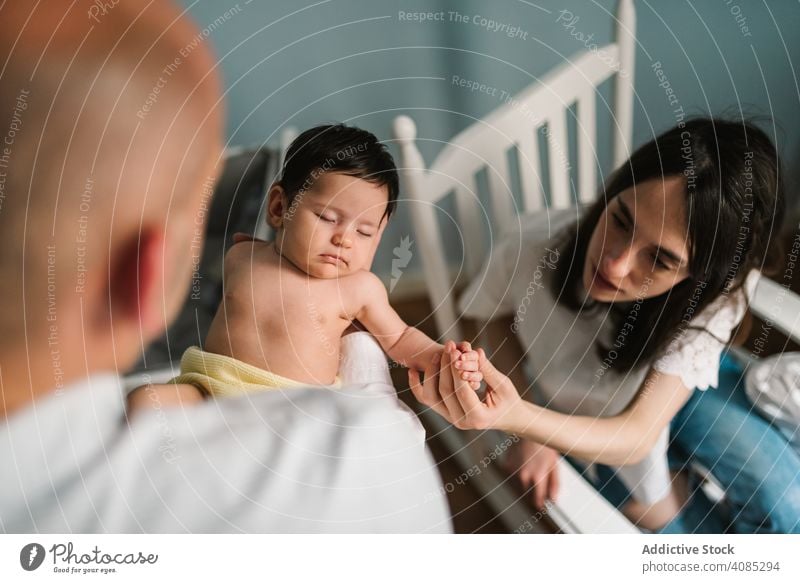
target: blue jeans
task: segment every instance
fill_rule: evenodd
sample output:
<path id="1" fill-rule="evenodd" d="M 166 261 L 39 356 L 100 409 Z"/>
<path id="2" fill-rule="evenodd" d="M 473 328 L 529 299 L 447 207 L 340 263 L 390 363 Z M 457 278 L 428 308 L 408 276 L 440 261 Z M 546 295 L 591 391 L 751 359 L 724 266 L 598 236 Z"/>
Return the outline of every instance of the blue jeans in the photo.
<path id="1" fill-rule="evenodd" d="M 800 533 L 800 457 L 778 430 L 752 408 L 744 393 L 743 368 L 731 357 L 726 355 L 721 358 L 718 389 L 695 390 L 691 398 L 671 422 L 669 457 L 671 467 L 677 471 L 696 461 L 709 470 L 725 491 L 725 497 L 721 504 L 712 504 L 699 487 L 692 490 L 690 499 L 679 515 L 660 532 Z M 596 486 L 611 503 L 621 507 L 629 497 L 627 490 L 609 467 L 598 467 Z"/>

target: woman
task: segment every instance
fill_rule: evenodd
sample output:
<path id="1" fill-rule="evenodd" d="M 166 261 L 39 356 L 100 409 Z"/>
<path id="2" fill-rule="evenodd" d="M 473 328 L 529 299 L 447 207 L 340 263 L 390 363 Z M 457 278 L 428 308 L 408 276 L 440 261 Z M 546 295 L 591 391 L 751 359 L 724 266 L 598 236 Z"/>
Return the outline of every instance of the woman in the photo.
<path id="1" fill-rule="evenodd" d="M 605 492 L 634 523 L 651 530 L 679 533 L 681 499 L 672 481 L 666 456 L 671 422 L 693 394 L 690 389 L 717 386 L 720 357 L 746 309 L 747 294 L 757 282 L 758 270 L 768 271 L 767 248 L 782 212 L 777 152 L 767 136 L 752 124 L 699 118 L 671 130 L 639 148 L 611 178 L 598 202 L 576 221 L 575 211 L 555 211 L 544 217 L 534 217 L 497 245 L 480 276 L 469 286 L 460 302 L 464 315 L 490 321 L 489 334 L 494 346 L 505 345 L 493 358 L 506 377 L 483 357 L 482 370 L 489 388 L 483 402 L 463 383 L 471 374 L 443 375 L 437 388 L 434 373 L 420 385 L 418 374 L 409 373 L 415 396 L 461 428 L 499 428 L 525 437 L 517 454 L 523 482 L 536 475 L 536 494 L 539 505 L 557 489 L 556 450 L 592 464 L 596 475 L 623 485 Z M 455 373 L 459 364 L 451 349 L 444 354 L 440 367 Z M 530 391 L 520 366 L 524 358 L 536 374 Z"/>

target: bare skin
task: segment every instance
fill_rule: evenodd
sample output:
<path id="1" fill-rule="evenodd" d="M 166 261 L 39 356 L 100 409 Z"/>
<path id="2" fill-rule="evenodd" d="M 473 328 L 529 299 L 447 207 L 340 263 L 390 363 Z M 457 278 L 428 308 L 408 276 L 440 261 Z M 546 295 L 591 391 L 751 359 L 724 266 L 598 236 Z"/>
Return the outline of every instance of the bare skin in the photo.
<path id="1" fill-rule="evenodd" d="M 378 241 L 386 225 L 385 213 L 388 196 L 385 188 L 361 179 L 337 173 L 323 173 L 309 189 L 291 203 L 280 185 L 275 185 L 269 190 L 268 219 L 277 232 L 276 242 L 250 241 L 234 245 L 226 255 L 224 268 L 225 288 L 223 301 L 212 323 L 204 346 L 205 350 L 230 357 L 281 376 L 311 385 L 329 385 L 335 382 L 340 360 L 340 342 L 342 335 L 356 320 L 374 335 L 386 353 L 403 366 L 423 370 L 434 355 L 441 354 L 442 346 L 404 322 L 390 305 L 387 292 L 381 280 L 368 270 Z M 203 398 L 199 391 L 192 392 L 187 385 L 148 388 L 159 392 L 160 404 L 193 403 Z M 478 386 L 481 377 L 477 367 L 477 353 L 464 347 L 462 378 Z M 146 400 L 138 395 L 129 402 L 132 414 Z"/>
<path id="2" fill-rule="evenodd" d="M 285 260 L 272 243 L 254 242 L 235 245 L 225 258 L 226 285 L 223 308 L 216 315 L 206 340 L 205 350 L 228 356 L 288 378 L 313 385 L 333 384 L 338 370 L 341 336 L 355 318 L 376 336 L 386 352 L 401 364 L 419 365 L 421 359 L 429 359 L 442 348 L 419 331 L 406 325 L 389 305 L 386 291 L 381 281 L 373 273 L 362 271 L 332 279 L 311 277 Z"/>
<path id="3" fill-rule="evenodd" d="M 268 210 L 271 223 L 280 230 L 275 243 L 236 244 L 225 258 L 225 292 L 222 306 L 212 323 L 205 345 L 206 350 L 234 358 L 291 379 L 315 385 L 333 384 L 338 370 L 340 338 L 353 320 L 358 319 L 378 340 L 389 355 L 402 364 L 421 368 L 442 347 L 418 331 L 406 325 L 389 305 L 387 292 L 379 279 L 366 269 L 374 239 L 382 234 L 387 195 L 384 188 L 354 177 L 326 173 L 290 208 L 286 197 L 279 186 L 272 189 Z"/>
<path id="4" fill-rule="evenodd" d="M 216 61 L 204 43 L 194 43 L 192 53 L 179 62 L 154 102 L 150 97 L 163 72 L 200 33 L 172 3 L 134 0 L 119 3 L 97 23 L 86 14 L 92 3 L 45 0 L 36 3 L 4 2 L 0 8 L 0 127 L 17 127 L 4 176 L 0 230 L 5 238 L 0 253 L 0 329 L 0 421 L 59 389 L 99 371 L 125 372 L 141 357 L 143 348 L 172 321 L 186 293 L 191 278 L 191 243 L 206 187 L 216 181 L 222 149 L 223 116 Z"/>

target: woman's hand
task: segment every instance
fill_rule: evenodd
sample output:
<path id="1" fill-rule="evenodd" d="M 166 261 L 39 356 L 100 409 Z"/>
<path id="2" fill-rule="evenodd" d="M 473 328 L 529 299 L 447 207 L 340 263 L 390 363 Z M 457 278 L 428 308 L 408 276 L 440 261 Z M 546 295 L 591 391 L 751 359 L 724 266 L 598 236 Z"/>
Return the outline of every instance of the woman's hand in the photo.
<path id="1" fill-rule="evenodd" d="M 425 381 L 420 382 L 420 375 L 418 370 L 412 368 L 408 370 L 410 388 L 418 402 L 431 408 L 443 417 L 448 418 L 447 410 L 441 401 L 438 391 L 438 379 L 440 375 L 440 369 L 444 352 L 448 351 L 449 347 L 456 346 L 456 356 L 465 356 L 470 362 L 466 369 L 478 371 L 478 353 L 473 351 L 469 342 L 464 341 L 456 345 L 450 341 L 445 344 L 443 352 L 434 354 L 423 373 Z M 480 382 L 471 385 L 476 392 L 480 387 Z M 459 374 L 464 379 L 464 370 L 460 369 Z"/>
<path id="2" fill-rule="evenodd" d="M 559 488 L 558 462 L 561 455 L 555 450 L 530 440 L 522 439 L 510 450 L 507 468 L 510 473 L 515 473 L 524 488 L 534 487 L 533 498 L 534 506 L 539 510 L 543 510 L 546 500 L 555 501 Z"/>
<path id="3" fill-rule="evenodd" d="M 431 408 L 459 429 L 483 429 L 494 428 L 514 432 L 517 428 L 525 425 L 521 397 L 507 376 L 503 375 L 490 363 L 482 349 L 478 349 L 479 369 L 487 386 L 484 398 L 480 399 L 467 380 L 461 379 L 461 371 L 454 365 L 458 358 L 459 350 L 452 341 L 448 341 L 439 361 L 435 357 L 425 372 L 424 381 L 420 382 L 419 374 L 415 371 L 409 371 L 410 385 L 412 392 L 419 402 Z"/>

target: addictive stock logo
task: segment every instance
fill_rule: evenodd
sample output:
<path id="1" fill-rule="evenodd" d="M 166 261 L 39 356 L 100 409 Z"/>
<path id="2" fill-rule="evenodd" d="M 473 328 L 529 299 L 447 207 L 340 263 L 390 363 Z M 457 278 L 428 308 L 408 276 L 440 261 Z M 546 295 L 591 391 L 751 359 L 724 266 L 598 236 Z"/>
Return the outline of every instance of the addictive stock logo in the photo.
<path id="1" fill-rule="evenodd" d="M 23 547 L 20 553 L 20 563 L 22 568 L 27 571 L 32 571 L 41 566 L 45 558 L 45 550 L 43 546 L 37 543 L 29 543 Z"/>

